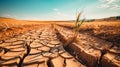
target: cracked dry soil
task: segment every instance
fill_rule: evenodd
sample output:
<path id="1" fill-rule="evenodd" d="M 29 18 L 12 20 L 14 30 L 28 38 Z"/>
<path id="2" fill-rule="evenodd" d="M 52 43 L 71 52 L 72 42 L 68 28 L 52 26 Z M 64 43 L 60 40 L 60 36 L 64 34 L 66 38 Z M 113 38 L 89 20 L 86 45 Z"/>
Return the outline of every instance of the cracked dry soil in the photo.
<path id="1" fill-rule="evenodd" d="M 72 37 L 73 33 L 71 30 L 60 26 L 56 26 L 56 29 L 53 29 L 50 24 L 46 26 L 41 28 L 40 29 L 31 31 L 25 34 L 19 35 L 15 36 L 17 37 L 12 37 L 12 38 L 0 41 L 0 67 L 120 67 L 120 52 L 119 47 L 113 46 L 113 44 L 97 38 L 93 37 L 89 35 L 82 34 L 80 33 L 76 40 L 69 45 L 69 46 L 65 48 L 63 47 L 66 41 Z"/>

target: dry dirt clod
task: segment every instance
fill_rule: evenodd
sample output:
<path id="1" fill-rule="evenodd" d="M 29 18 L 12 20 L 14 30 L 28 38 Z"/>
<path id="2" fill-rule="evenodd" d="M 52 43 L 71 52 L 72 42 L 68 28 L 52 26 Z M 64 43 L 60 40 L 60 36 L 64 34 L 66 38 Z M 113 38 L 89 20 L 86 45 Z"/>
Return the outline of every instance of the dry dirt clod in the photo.
<path id="1" fill-rule="evenodd" d="M 18 40 L 15 38 L 10 38 L 12 39 L 3 40 L 6 42 L 10 42 L 10 43 Z"/>
<path id="2" fill-rule="evenodd" d="M 100 67 L 120 67 L 120 57 L 114 54 L 108 53 L 106 53 L 102 58 L 101 60 Z"/>
<path id="3" fill-rule="evenodd" d="M 70 53 L 65 52 L 61 54 L 60 54 L 63 58 L 70 59 L 68 58 L 72 58 L 74 57 L 69 54 Z"/>
<path id="4" fill-rule="evenodd" d="M 76 60 L 72 58 L 73 59 L 66 59 L 66 67 L 86 67 L 86 66 L 80 63 Z"/>
<path id="5" fill-rule="evenodd" d="M 42 46 L 44 47 L 37 48 L 38 50 L 43 51 L 48 51 L 49 53 L 50 48 L 46 46 Z"/>
<path id="6" fill-rule="evenodd" d="M 120 47 L 115 46 L 113 47 L 108 51 L 115 54 L 116 54 L 120 56 Z"/>
<path id="7" fill-rule="evenodd" d="M 55 47 L 56 46 L 48 43 L 49 44 L 45 45 L 51 48 Z"/>
<path id="8" fill-rule="evenodd" d="M 52 53 L 48 52 L 42 52 L 42 55 L 45 57 L 51 57 Z"/>
<path id="9" fill-rule="evenodd" d="M 55 45 L 60 44 L 60 42 L 58 41 L 51 41 L 48 43 Z"/>
<path id="10" fill-rule="evenodd" d="M 22 40 L 20 40 L 12 42 L 13 46 L 14 45 L 24 44 L 25 42 Z"/>
<path id="11" fill-rule="evenodd" d="M 44 46 L 40 43 L 32 42 L 30 45 L 31 48 L 38 48 Z"/>
<path id="12" fill-rule="evenodd" d="M 59 56 L 60 57 L 53 58 L 51 61 L 53 67 L 64 67 L 64 58 L 63 58 Z"/>

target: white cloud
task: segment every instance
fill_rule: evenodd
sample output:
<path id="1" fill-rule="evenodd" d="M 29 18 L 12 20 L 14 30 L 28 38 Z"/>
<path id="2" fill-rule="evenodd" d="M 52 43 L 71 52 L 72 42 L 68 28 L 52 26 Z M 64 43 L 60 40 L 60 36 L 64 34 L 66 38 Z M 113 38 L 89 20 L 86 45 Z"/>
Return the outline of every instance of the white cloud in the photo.
<path id="1" fill-rule="evenodd" d="M 59 16 L 63 16 L 66 17 L 67 15 L 63 13 L 59 12 L 57 12 L 58 17 Z"/>
<path id="2" fill-rule="evenodd" d="M 99 0 L 106 3 L 107 4 L 112 4 L 119 1 L 120 0 Z"/>
<path id="3" fill-rule="evenodd" d="M 11 14 L 1 14 L 0 16 L 3 17 L 12 18 L 16 18 L 16 16 Z"/>
<path id="4" fill-rule="evenodd" d="M 60 9 L 55 8 L 52 10 L 57 11 Z"/>
<path id="5" fill-rule="evenodd" d="M 112 9 L 120 9 L 120 6 L 118 5 L 112 5 Z"/>
<path id="6" fill-rule="evenodd" d="M 120 9 L 120 4 L 117 3 L 120 2 L 120 0 L 99 0 L 102 4 L 98 7 L 105 8 L 116 9 Z"/>
<path id="7" fill-rule="evenodd" d="M 63 19 L 61 20 L 68 19 L 69 19 L 69 16 L 66 14 L 61 12 L 59 9 L 55 8 L 53 10 L 54 12 L 54 16 L 53 14 L 54 19 L 58 19 L 60 20 Z"/>

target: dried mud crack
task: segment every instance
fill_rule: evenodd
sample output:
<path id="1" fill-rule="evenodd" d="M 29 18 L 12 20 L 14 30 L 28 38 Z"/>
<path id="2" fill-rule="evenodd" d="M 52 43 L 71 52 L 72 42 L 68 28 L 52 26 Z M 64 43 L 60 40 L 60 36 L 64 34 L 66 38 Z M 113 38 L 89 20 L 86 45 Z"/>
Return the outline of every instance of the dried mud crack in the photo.
<path id="1" fill-rule="evenodd" d="M 60 38 L 57 38 L 56 31 L 50 26 L 52 25 L 48 25 L 46 26 L 41 28 L 37 30 L 30 31 L 27 33 L 19 35 L 15 37 L 13 37 L 9 39 L 2 40 L 0 43 L 0 67 L 74 67 L 72 66 L 77 67 L 86 67 L 86 65 L 84 65 L 75 59 L 74 56 L 70 55 L 63 47 L 63 43 L 58 39 Z"/>
<path id="2" fill-rule="evenodd" d="M 95 37 L 93 37 L 87 34 L 84 34 L 80 33 L 76 39 L 77 40 L 75 40 L 70 44 L 68 45 L 70 46 L 65 47 L 65 50 L 69 52 L 71 54 L 79 61 L 84 64 L 86 64 L 87 67 L 120 67 L 120 52 L 119 47 L 118 47 L 115 45 L 111 43 L 104 40 L 99 39 Z M 74 32 L 70 29 L 66 28 L 62 26 L 56 26 L 56 30 L 58 33 L 57 32 L 58 36 L 59 39 L 60 37 L 60 41 L 62 41 L 64 43 L 70 40 L 74 34 Z"/>
<path id="3" fill-rule="evenodd" d="M 29 55 L 31 49 L 29 45 L 26 44 L 24 45 L 26 50 L 23 56 L 24 57 L 20 57 L 20 60 L 18 64 L 18 67 L 21 67 L 25 58 L 25 57 Z"/>
<path id="4" fill-rule="evenodd" d="M 73 35 L 74 35 L 72 30 L 61 26 L 57 26 L 56 24 L 55 30 L 51 25 L 46 25 L 46 26 L 39 29 L 30 31 L 27 33 L 15 36 L 16 37 L 12 37 L 9 39 L 1 40 L 0 43 L 0 67 L 120 67 L 120 50 L 118 46 L 116 46 L 110 42 L 105 41 L 95 37 L 89 36 L 91 35 L 79 33 L 78 37 L 73 41 L 70 44 L 69 42 L 69 46 L 65 47 L 67 41 L 71 39 Z"/>

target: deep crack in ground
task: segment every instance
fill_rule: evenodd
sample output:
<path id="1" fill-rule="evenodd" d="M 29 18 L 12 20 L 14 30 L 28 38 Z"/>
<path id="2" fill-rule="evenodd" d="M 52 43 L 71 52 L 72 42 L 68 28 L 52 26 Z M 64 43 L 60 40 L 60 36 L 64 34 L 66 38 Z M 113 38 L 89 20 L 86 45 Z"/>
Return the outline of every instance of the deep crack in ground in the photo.
<path id="1" fill-rule="evenodd" d="M 6 66 L 7 67 L 44 67 L 87 67 L 98 67 L 99 64 L 99 67 L 118 67 L 120 66 L 119 59 L 119 53 L 111 52 L 114 54 L 108 53 L 114 50 L 111 48 L 112 44 L 96 38 L 92 37 L 88 35 L 80 34 L 78 35 L 77 40 L 73 41 L 67 48 L 65 47 L 63 47 L 66 41 L 70 39 L 73 35 L 73 32 L 70 30 L 63 27 L 57 26 L 56 27 L 54 30 L 51 26 L 52 25 L 47 25 L 47 26 L 40 28 L 41 29 L 31 31 L 25 34 L 19 35 L 15 37 L 5 40 L 1 41 L 0 44 L 0 66 L 2 67 Z M 104 53 L 100 51 L 104 51 L 104 50 L 108 51 Z M 112 55 L 112 60 L 108 57 Z M 107 62 L 107 60 L 111 61 L 111 63 L 109 62 Z M 114 58 L 118 57 L 117 58 L 117 59 Z M 63 30 L 60 29 L 65 29 Z M 97 49 L 94 49 L 95 48 Z M 105 62 L 107 63 L 104 63 Z"/>

